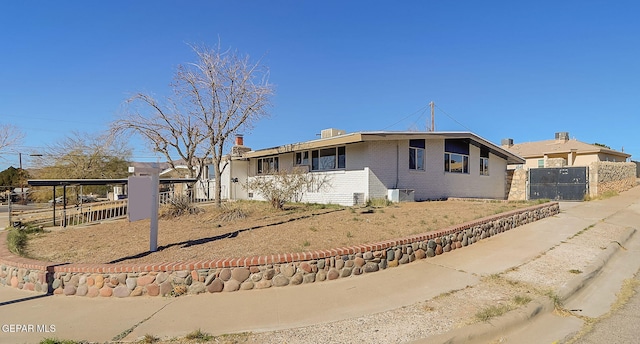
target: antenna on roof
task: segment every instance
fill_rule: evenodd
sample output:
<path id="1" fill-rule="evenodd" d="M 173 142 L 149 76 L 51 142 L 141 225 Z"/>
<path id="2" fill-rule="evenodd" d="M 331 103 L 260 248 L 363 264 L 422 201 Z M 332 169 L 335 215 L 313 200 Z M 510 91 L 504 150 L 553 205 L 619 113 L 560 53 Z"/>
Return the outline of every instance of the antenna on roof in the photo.
<path id="1" fill-rule="evenodd" d="M 435 105 L 433 101 L 432 100 L 429 104 L 431 111 L 431 125 L 428 131 L 433 132 L 435 131 L 435 112 L 434 114 Z"/>

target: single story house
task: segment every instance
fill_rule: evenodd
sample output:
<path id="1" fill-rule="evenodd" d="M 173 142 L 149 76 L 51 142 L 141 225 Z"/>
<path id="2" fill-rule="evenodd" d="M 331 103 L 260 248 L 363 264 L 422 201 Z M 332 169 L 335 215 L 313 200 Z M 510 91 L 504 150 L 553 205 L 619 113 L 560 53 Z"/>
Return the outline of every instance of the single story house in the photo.
<path id="1" fill-rule="evenodd" d="M 559 132 L 555 133 L 555 139 L 514 144 L 512 139 L 504 139 L 501 143 L 503 148 L 526 159 L 525 167 L 530 168 L 558 167 L 571 166 L 589 166 L 591 163 L 600 161 L 609 162 L 626 162 L 632 155 L 602 146 L 582 142 L 575 139 L 570 139 L 568 132 Z"/>
<path id="2" fill-rule="evenodd" d="M 236 143 L 227 159 L 221 182 L 223 198 L 232 199 L 262 199 L 261 195 L 251 190 L 246 190 L 244 186 L 250 179 L 266 177 L 272 172 L 300 168 L 309 173 L 323 174 L 329 182 L 323 190 L 310 190 L 303 195 L 302 201 L 348 205 L 360 204 L 372 199 L 387 198 L 394 201 L 403 200 L 423 200 L 444 199 L 452 197 L 498 199 L 506 199 L 506 170 L 508 164 L 524 164 L 523 158 L 471 132 L 393 132 L 385 131 L 346 133 L 336 129 L 323 130 L 320 139 L 257 150 L 251 150 L 243 145 L 242 137 Z"/>

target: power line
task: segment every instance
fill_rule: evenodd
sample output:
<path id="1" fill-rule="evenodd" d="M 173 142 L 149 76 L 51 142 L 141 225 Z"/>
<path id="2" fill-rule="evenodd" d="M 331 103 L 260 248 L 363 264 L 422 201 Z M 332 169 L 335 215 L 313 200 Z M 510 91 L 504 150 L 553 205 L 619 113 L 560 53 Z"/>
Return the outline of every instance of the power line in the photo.
<path id="1" fill-rule="evenodd" d="M 54 118 L 57 123 L 63 122 L 61 123 L 82 124 L 96 125 L 98 123 L 94 122 L 73 120 L 61 118 L 57 115 L 52 115 L 48 118 L 36 117 L 25 116 L 21 116 L 2 114 L 2 118 L 16 118 L 22 120 L 22 121 L 27 120 L 50 121 Z M 43 129 L 41 130 L 46 130 L 50 131 L 52 129 Z M 35 130 L 30 127 L 29 130 Z"/>
<path id="2" fill-rule="evenodd" d="M 417 118 L 410 126 L 414 126 L 422 119 L 425 112 L 429 109 L 429 105 L 426 105 L 418 110 L 406 116 L 394 123 L 382 129 L 385 130 L 394 126 L 406 120 L 411 117 L 416 115 L 417 113 L 421 113 Z M 450 119 L 468 131 L 472 132 L 474 131 L 456 119 L 451 115 L 438 106 L 434 104 L 437 109 L 444 114 Z"/>
<path id="3" fill-rule="evenodd" d="M 436 105 L 434 106 L 443 113 L 452 120 L 464 128 L 471 132 L 473 132 L 473 130 L 472 130 L 454 118 L 449 114 Z"/>
<path id="4" fill-rule="evenodd" d="M 426 107 L 425 107 L 420 115 L 411 125 L 410 128 L 415 128 L 413 127 L 419 128 L 418 122 L 424 119 L 423 118 L 423 117 L 428 108 Z"/>
<path id="5" fill-rule="evenodd" d="M 396 125 L 409 118 L 413 116 L 417 113 L 422 112 L 422 113 L 420 116 L 422 116 L 428 107 L 428 105 L 426 106 L 421 108 L 407 116 L 392 124 L 384 128 L 381 129 L 384 130 L 385 130 Z M 417 118 L 419 119 L 421 117 Z M 417 120 L 416 121 L 417 123 Z"/>

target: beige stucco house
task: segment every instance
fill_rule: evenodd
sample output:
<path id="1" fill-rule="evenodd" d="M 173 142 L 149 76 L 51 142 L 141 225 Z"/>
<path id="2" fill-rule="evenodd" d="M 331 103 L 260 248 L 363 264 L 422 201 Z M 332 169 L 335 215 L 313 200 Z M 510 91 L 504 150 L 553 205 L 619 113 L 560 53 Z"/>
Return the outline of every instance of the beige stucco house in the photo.
<path id="1" fill-rule="evenodd" d="M 529 171 L 533 169 L 546 168 L 553 168 L 582 167 L 586 168 L 587 178 L 585 182 L 586 196 L 596 197 L 610 191 L 620 192 L 628 189 L 636 185 L 635 165 L 629 161 L 631 155 L 626 153 L 598 145 L 585 143 L 569 137 L 569 132 L 557 132 L 554 139 L 514 144 L 512 139 L 502 139 L 501 147 L 510 152 L 524 158 L 526 162 L 522 165 L 510 165 L 508 173 L 508 199 L 513 200 L 531 199 L 530 186 L 536 180 L 530 180 Z"/>
<path id="2" fill-rule="evenodd" d="M 346 133 L 336 129 L 323 130 L 320 139 L 257 150 L 249 150 L 243 146 L 232 149 L 237 153 L 229 156 L 221 181 L 223 198 L 263 200 L 261 195 L 253 190 L 247 190 L 242 186 L 253 178 L 267 178 L 271 172 L 297 168 L 326 177 L 328 184 L 323 190 L 305 192 L 302 202 L 328 203 L 352 205 L 378 198 L 418 200 L 440 199 L 454 197 L 504 199 L 506 194 L 506 170 L 508 164 L 523 164 L 525 159 L 470 132 L 390 132 L 386 131 Z M 213 184 L 211 180 L 203 183 Z"/>
<path id="3" fill-rule="evenodd" d="M 528 168 L 551 167 L 576 166 L 588 166 L 592 163 L 601 161 L 608 162 L 626 162 L 631 156 L 630 154 L 595 145 L 582 142 L 575 139 L 569 139 L 569 132 L 559 132 L 555 134 L 555 139 L 514 144 L 512 139 L 508 139 L 502 140 L 502 147 L 507 150 L 522 157 L 526 160 L 525 166 Z"/>

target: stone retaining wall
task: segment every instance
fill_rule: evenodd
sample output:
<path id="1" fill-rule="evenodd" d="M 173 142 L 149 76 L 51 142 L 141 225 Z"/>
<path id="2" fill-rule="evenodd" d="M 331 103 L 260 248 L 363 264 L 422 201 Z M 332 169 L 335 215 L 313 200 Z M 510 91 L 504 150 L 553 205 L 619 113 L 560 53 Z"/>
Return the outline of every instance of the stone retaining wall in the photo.
<path id="1" fill-rule="evenodd" d="M 6 246 L 6 231 L 0 232 L 0 285 L 22 289 L 57 294 L 94 297 L 167 296 L 269 288 L 320 282 L 375 272 L 465 247 L 485 238 L 498 234 L 515 227 L 555 215 L 559 212 L 559 203 L 546 203 L 484 218 L 438 231 L 430 232 L 401 239 L 335 249 L 310 252 L 182 263 L 138 264 L 56 264 L 36 261 L 12 255 Z"/>
<path id="2" fill-rule="evenodd" d="M 590 189 L 589 193 L 591 197 L 596 197 L 610 191 L 620 192 L 628 190 L 636 185 L 636 164 L 629 162 L 594 162 L 589 166 Z"/>
<path id="3" fill-rule="evenodd" d="M 511 201 L 523 201 L 527 199 L 527 191 L 528 169 L 519 167 L 514 170 L 507 171 L 507 175 L 506 198 Z"/>

